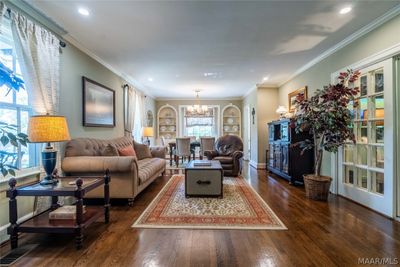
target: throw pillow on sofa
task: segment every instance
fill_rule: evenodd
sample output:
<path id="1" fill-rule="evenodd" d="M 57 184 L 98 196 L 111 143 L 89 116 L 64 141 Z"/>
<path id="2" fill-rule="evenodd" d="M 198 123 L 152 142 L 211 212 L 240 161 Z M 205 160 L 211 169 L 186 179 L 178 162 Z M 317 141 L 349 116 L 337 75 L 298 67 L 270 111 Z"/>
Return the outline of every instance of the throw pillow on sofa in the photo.
<path id="1" fill-rule="evenodd" d="M 136 156 L 136 153 L 132 146 L 128 146 L 123 148 L 118 149 L 118 152 L 120 156 Z"/>
<path id="2" fill-rule="evenodd" d="M 118 151 L 116 147 L 110 144 L 109 144 L 103 148 L 101 152 L 101 155 L 104 156 L 119 156 L 119 155 Z"/>
<path id="3" fill-rule="evenodd" d="M 138 142 L 134 141 L 134 149 L 136 153 L 138 160 L 141 160 L 147 158 L 152 158 L 152 155 L 150 150 L 148 146 L 144 144 L 136 143 Z"/>

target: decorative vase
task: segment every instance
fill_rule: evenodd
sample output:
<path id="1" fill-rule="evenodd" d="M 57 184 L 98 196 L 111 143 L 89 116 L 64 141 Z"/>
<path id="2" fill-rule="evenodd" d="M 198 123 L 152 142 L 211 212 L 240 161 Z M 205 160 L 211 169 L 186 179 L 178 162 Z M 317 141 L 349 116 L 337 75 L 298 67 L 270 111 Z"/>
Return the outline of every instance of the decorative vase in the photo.
<path id="1" fill-rule="evenodd" d="M 327 201 L 329 195 L 329 191 L 332 179 L 331 177 L 325 176 L 316 176 L 313 174 L 306 174 L 308 175 L 303 175 L 306 194 L 306 197 L 312 199 L 316 200 Z"/>

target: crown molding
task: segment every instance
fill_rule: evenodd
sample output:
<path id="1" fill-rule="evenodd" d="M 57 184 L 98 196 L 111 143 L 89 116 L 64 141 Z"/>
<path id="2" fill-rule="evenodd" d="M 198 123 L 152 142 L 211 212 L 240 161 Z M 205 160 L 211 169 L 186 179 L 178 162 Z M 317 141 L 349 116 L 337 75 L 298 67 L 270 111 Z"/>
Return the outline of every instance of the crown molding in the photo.
<path id="1" fill-rule="evenodd" d="M 241 100 L 243 100 L 248 96 L 255 90 L 257 89 L 257 86 L 254 86 L 250 88 L 241 98 Z"/>
<path id="2" fill-rule="evenodd" d="M 287 79 L 283 82 L 278 85 L 280 87 L 288 82 L 297 76 L 328 57 L 356 40 L 372 31 L 393 18 L 400 14 L 400 4 L 398 5 L 360 29 L 347 37 L 340 42 L 330 48 L 317 57 L 313 59 L 306 64 L 301 67 L 297 70 Z"/>
<path id="3" fill-rule="evenodd" d="M 146 88 L 145 86 L 136 80 L 131 76 L 127 74 L 120 71 L 116 68 L 88 49 L 73 37 L 69 34 L 64 36 L 64 39 L 69 43 L 73 45 L 80 50 L 114 73 L 122 78 L 127 82 L 131 84 L 134 88 L 140 91 L 145 94 L 145 95 L 154 99 L 156 99 Z"/>
<path id="4" fill-rule="evenodd" d="M 200 101 L 241 101 L 242 99 L 242 97 L 232 97 L 226 98 L 223 97 L 219 98 L 200 98 Z M 198 100 L 195 98 L 172 98 L 160 97 L 156 97 L 155 100 L 158 101 L 193 101 Z"/>

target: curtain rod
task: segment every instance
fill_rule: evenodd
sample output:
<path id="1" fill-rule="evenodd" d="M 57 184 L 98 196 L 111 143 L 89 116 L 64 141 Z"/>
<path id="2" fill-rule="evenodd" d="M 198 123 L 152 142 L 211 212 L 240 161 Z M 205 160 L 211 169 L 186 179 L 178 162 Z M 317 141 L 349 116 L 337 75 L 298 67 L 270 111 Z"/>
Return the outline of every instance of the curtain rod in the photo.
<path id="1" fill-rule="evenodd" d="M 12 4 L 11 2 L 6 0 L 7 1 L 3 1 L 7 8 L 6 10 L 9 16 L 9 19 L 11 19 L 11 11 L 14 10 L 21 13 L 29 19 L 54 34 L 59 40 L 59 44 L 62 48 L 66 47 L 66 43 L 63 40 L 63 39 L 62 35 L 67 33 L 64 29 L 59 26 L 53 23 L 48 19 L 46 18 L 35 9 L 26 3 L 22 1 L 14 1 Z M 47 26 L 44 22 L 42 22 L 37 18 L 35 17 L 40 16 L 42 21 L 43 20 L 49 21 L 48 23 L 51 23 L 55 25 L 51 27 Z M 25 10 L 29 9 L 30 13 L 31 11 L 37 15 L 35 16 L 31 15 Z M 56 30 L 52 29 L 52 28 L 56 28 L 54 27 L 58 28 Z M 61 32 L 61 34 L 59 33 L 57 32 Z"/>

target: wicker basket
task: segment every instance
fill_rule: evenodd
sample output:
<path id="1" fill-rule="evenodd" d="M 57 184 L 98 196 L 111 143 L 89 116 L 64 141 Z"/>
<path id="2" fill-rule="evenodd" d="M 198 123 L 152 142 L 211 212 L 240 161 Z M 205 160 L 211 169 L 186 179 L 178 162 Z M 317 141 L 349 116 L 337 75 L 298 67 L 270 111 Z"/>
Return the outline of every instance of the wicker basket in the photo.
<path id="1" fill-rule="evenodd" d="M 303 175 L 306 194 L 306 197 L 311 199 L 318 200 L 327 201 L 329 193 L 329 189 L 331 184 L 332 178 L 327 176 L 317 176 L 313 175 L 309 174 L 311 175 Z"/>

